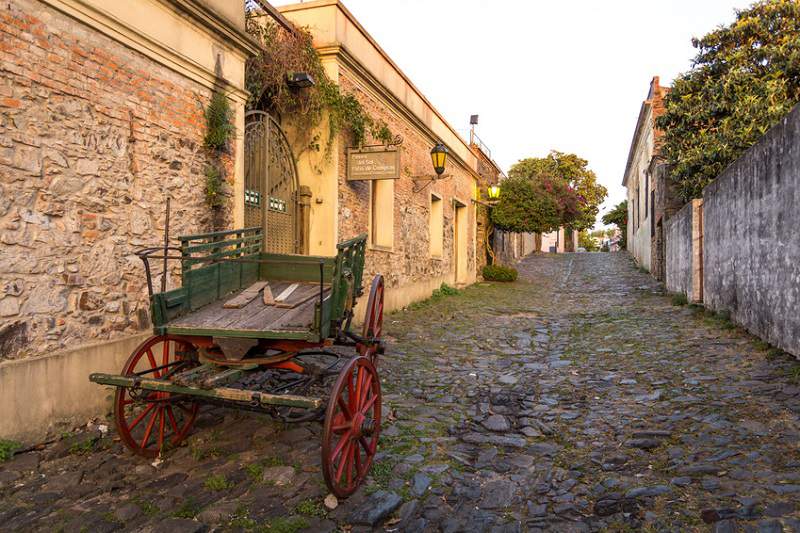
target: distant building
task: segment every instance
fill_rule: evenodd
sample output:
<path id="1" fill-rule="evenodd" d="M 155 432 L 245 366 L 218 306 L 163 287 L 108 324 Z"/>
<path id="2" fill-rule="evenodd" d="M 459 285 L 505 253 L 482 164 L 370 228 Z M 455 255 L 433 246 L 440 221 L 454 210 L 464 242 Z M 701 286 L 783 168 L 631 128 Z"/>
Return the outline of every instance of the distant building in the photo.
<path id="1" fill-rule="evenodd" d="M 658 279 L 664 279 L 664 253 L 663 222 L 681 206 L 675 202 L 676 196 L 668 179 L 666 165 L 660 155 L 660 148 L 663 132 L 656 128 L 655 121 L 664 111 L 664 99 L 670 88 L 659 85 L 659 77 L 655 76 L 651 81 L 647 97 L 642 104 L 631 144 L 622 185 L 627 188 L 628 209 L 627 248 L 637 264 L 650 272 Z"/>

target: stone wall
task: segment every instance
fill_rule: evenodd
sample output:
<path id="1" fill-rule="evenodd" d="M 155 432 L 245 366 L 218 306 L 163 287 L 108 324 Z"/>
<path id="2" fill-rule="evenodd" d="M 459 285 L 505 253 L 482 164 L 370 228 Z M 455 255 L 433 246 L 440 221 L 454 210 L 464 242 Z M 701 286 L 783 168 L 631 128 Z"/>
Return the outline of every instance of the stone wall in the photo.
<path id="1" fill-rule="evenodd" d="M 494 235 L 494 248 L 498 264 L 513 265 L 525 256 L 537 251 L 535 237 L 534 233 L 513 233 L 500 230 L 495 230 Z"/>
<path id="2" fill-rule="evenodd" d="M 172 197 L 171 235 L 212 229 L 212 214 L 204 202 L 203 110 L 211 91 L 36 0 L 9 0 L 0 13 L 0 244 L 0 359 L 17 358 L 129 334 L 148 327 L 148 308 L 142 263 L 131 253 L 136 247 L 158 244 L 163 240 L 165 197 Z M 230 224 L 226 209 L 217 224 Z"/>
<path id="3" fill-rule="evenodd" d="M 427 186 L 420 192 L 413 192 L 414 182 L 410 177 L 433 174 L 430 158 L 430 150 L 434 143 L 424 132 L 398 115 L 387 102 L 366 87 L 352 71 L 341 67 L 339 83 L 343 90 L 356 96 L 371 117 L 385 121 L 394 135 L 402 135 L 403 143 L 399 147 L 401 154 L 401 178 L 394 183 L 394 243 L 390 250 L 369 246 L 367 252 L 364 278 L 366 287 L 375 273 L 383 273 L 387 289 L 396 289 L 437 278 L 454 284 L 454 199 L 464 204 L 468 214 L 467 265 L 472 265 L 471 276 L 474 280 L 475 248 L 475 205 L 471 202 L 473 177 L 451 158 L 447 168 L 448 178 L 437 181 Z M 338 233 L 341 241 L 370 230 L 370 181 L 347 182 L 345 148 L 353 143 L 343 134 L 339 144 Z M 439 195 L 444 203 L 443 254 L 441 258 L 431 257 L 429 227 L 430 198 L 432 193 Z"/>
<path id="4" fill-rule="evenodd" d="M 693 211 L 691 203 L 685 206 L 665 222 L 664 226 L 665 248 L 665 284 L 668 291 L 674 293 L 680 293 L 690 297 L 692 293 L 692 219 Z"/>
<path id="5" fill-rule="evenodd" d="M 480 145 L 470 142 L 470 148 L 475 155 L 477 162 L 477 172 L 480 177 L 478 184 L 479 198 L 484 201 L 488 200 L 488 187 L 499 184 L 500 181 L 501 171 L 495 162 L 491 159 L 489 155 L 482 150 Z M 489 209 L 486 205 L 478 205 L 476 216 L 476 269 L 479 273 L 487 263 L 488 259 L 487 246 L 487 232 L 491 225 Z"/>
<path id="6" fill-rule="evenodd" d="M 800 200 L 800 106 L 796 106 L 787 116 L 704 190 L 703 228 L 704 304 L 712 310 L 730 312 L 733 320 L 770 343 L 800 357 L 800 221 L 797 211 Z"/>

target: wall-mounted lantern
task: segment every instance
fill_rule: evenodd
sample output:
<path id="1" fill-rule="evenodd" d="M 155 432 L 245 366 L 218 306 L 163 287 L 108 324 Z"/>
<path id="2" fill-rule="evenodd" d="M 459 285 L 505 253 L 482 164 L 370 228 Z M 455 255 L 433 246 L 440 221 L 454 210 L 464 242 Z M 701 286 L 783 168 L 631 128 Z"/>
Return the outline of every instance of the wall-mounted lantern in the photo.
<path id="1" fill-rule="evenodd" d="M 287 74 L 287 84 L 290 88 L 297 89 L 307 88 L 315 85 L 315 80 L 309 73 L 305 72 L 291 72 Z"/>
<path id="2" fill-rule="evenodd" d="M 432 149 L 430 153 L 435 175 L 431 176 L 416 176 L 412 178 L 415 182 L 413 192 L 419 192 L 435 181 L 449 177 L 449 174 L 444 174 L 447 162 L 449 152 L 446 146 L 442 142 L 438 142 Z"/>
<path id="3" fill-rule="evenodd" d="M 492 185 L 490 186 L 489 186 L 487 191 L 488 199 L 491 200 L 498 200 L 500 195 L 500 186 L 498 185 Z"/>
<path id="4" fill-rule="evenodd" d="M 431 157 L 433 166 L 437 176 L 441 176 L 444 172 L 447 160 L 448 152 L 447 148 L 440 141 L 431 151 Z"/>

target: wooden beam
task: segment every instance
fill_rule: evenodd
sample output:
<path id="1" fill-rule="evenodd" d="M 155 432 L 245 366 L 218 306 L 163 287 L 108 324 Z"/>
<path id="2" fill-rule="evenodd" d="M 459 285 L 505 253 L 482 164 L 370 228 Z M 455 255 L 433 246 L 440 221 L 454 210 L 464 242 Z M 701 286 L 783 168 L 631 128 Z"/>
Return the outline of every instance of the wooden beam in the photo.
<path id="1" fill-rule="evenodd" d="M 223 304 L 223 308 L 228 309 L 239 309 L 244 307 L 257 297 L 262 288 L 267 285 L 267 281 L 260 281 L 255 283 L 234 297 Z"/>
<path id="2" fill-rule="evenodd" d="M 98 373 L 92 373 L 89 378 L 92 382 L 105 385 L 130 388 L 135 386 L 141 389 L 221 400 L 250 404 L 265 405 L 275 405 L 308 408 L 313 409 L 319 408 L 324 402 L 319 398 L 292 395 L 270 394 L 262 392 L 220 387 L 209 389 L 203 389 L 195 387 L 182 386 L 165 380 Z"/>
<path id="3" fill-rule="evenodd" d="M 270 305 L 274 304 L 274 299 L 270 285 L 267 283 L 263 289 L 263 303 L 266 305 Z"/>
<path id="4" fill-rule="evenodd" d="M 268 2 L 265 0 L 254 0 L 264 11 L 286 30 L 293 34 L 298 34 L 298 30 L 289 20 L 284 17 L 284 15 Z"/>
<path id="5" fill-rule="evenodd" d="M 299 283 L 294 283 L 289 286 L 279 295 L 273 300 L 277 303 L 282 302 L 288 299 L 295 290 L 299 287 Z"/>

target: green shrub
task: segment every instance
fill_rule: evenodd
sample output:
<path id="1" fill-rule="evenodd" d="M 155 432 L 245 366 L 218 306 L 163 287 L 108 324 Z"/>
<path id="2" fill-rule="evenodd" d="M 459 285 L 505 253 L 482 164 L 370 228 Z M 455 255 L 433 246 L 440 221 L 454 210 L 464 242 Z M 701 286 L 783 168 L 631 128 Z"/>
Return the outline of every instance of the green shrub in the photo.
<path id="1" fill-rule="evenodd" d="M 22 447 L 18 442 L 2 439 L 0 439 L 0 462 L 6 461 L 12 458 L 15 452 Z"/>
<path id="2" fill-rule="evenodd" d="M 688 299 L 686 295 L 682 293 L 674 293 L 672 296 L 672 305 L 677 306 L 684 306 L 688 304 Z"/>
<path id="3" fill-rule="evenodd" d="M 439 289 L 435 289 L 432 293 L 432 298 L 437 298 L 443 296 L 452 296 L 460 294 L 460 290 L 449 285 L 445 283 L 442 283 Z"/>
<path id="4" fill-rule="evenodd" d="M 501 265 L 486 265 L 483 269 L 483 278 L 488 281 L 514 282 L 518 276 L 518 271 L 512 267 Z"/>

